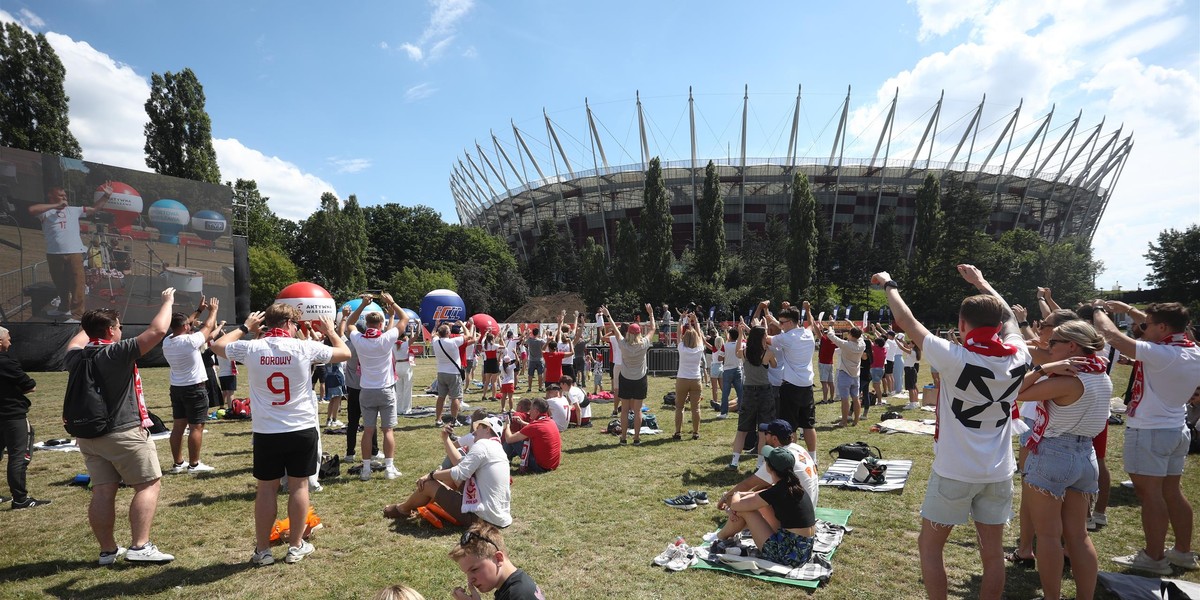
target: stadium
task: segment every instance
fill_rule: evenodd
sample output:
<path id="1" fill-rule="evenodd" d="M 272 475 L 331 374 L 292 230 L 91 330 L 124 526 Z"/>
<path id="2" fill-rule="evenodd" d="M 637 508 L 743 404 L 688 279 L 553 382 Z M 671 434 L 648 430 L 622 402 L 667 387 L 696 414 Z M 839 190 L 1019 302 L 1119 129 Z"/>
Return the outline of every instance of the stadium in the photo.
<path id="1" fill-rule="evenodd" d="M 854 108 L 849 90 L 837 106 L 813 109 L 798 89 L 790 109 L 771 134 L 764 129 L 747 88 L 741 95 L 740 135 L 718 134 L 711 125 L 697 132 L 697 114 L 708 123 L 690 89 L 685 102 L 678 101 L 675 131 L 659 126 L 639 96 L 635 98 L 624 144 L 602 121 L 586 100 L 579 136 L 544 112 L 541 121 L 525 129 L 512 124 L 512 137 L 503 139 L 491 132 L 487 151 L 478 141 L 453 165 L 449 183 L 461 224 L 480 227 L 506 240 L 522 260 L 532 255 L 541 221 L 549 220 L 572 237 L 578 247 L 590 238 L 603 245 L 611 257 L 618 221 L 639 218 L 648 161 L 658 155 L 671 200 L 675 254 L 690 246 L 699 224 L 696 202 L 702 192 L 706 166 L 711 160 L 720 176 L 727 244 L 735 248 L 765 228 L 768 218 L 787 218 L 794 173 L 806 174 L 832 236 L 851 229 L 873 239 L 881 216 L 892 213 L 911 253 L 915 238 L 916 192 L 929 174 L 939 179 L 952 175 L 993 203 L 988 232 L 996 235 L 1018 228 L 1033 230 L 1052 242 L 1072 235 L 1091 241 L 1134 143 L 1131 134 L 1104 130 L 1104 121 L 1085 127 L 1080 114 L 1056 120 L 1053 106 L 1046 113 L 1022 119 L 1023 100 L 997 116 L 985 97 L 955 115 L 944 93 L 918 116 L 900 102 L 900 94 L 862 110 Z M 751 123 L 757 123 L 762 148 L 788 140 L 783 156 L 753 157 L 746 155 Z M 810 113 L 829 119 L 819 133 L 801 139 L 800 132 L 811 125 Z M 685 117 L 690 153 L 677 151 L 672 138 L 683 135 Z M 636 151 L 625 147 L 636 128 Z M 703 155 L 714 147 L 725 151 L 723 156 Z M 625 160 L 609 161 L 615 147 Z M 728 133 L 739 115 L 733 114 L 724 132 Z M 697 143 L 698 133 L 710 136 L 706 143 Z"/>

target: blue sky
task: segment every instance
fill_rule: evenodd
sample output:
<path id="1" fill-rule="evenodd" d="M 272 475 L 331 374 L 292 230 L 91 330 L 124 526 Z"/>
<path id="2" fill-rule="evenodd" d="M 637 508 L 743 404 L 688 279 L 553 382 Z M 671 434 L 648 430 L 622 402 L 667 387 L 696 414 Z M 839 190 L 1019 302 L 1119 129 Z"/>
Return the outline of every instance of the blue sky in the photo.
<path id="1" fill-rule="evenodd" d="M 849 156 L 869 157 L 893 92 L 900 87 L 892 158 L 910 157 L 929 109 L 945 88 L 944 131 L 933 159 L 949 159 L 956 122 L 989 94 L 974 160 L 979 162 L 1020 99 L 1024 99 L 1017 138 L 1031 135 L 1041 117 L 1056 105 L 1055 128 L 1082 109 L 1085 129 L 1105 118 L 1104 135 L 1121 125 L 1134 132 L 1135 148 L 1095 239 L 1096 254 L 1108 267 L 1097 283 L 1133 288 L 1145 277 L 1144 246 L 1159 230 L 1200 220 L 1200 3 L 1168 0 L 1057 3 L 1005 0 L 825 3 L 762 2 L 740 11 L 718 2 L 489 2 L 462 0 L 419 2 L 28 2 L 9 0 L 0 16 L 47 35 L 66 65 L 73 130 L 89 160 L 144 170 L 142 127 L 150 73 L 193 68 L 205 87 L 222 176 L 256 178 L 278 214 L 300 219 L 314 208 L 322 191 L 356 195 L 365 204 L 392 202 L 433 205 L 450 223 L 457 220 L 447 182 L 453 162 L 477 141 L 490 151 L 492 129 L 515 160 L 510 118 L 519 127 L 547 172 L 551 169 L 542 109 L 551 116 L 575 169 L 591 168 L 583 98 L 592 105 L 611 164 L 639 162 L 634 96 L 639 90 L 649 121 L 651 153 L 670 159 L 688 158 L 687 92 L 695 88 L 699 153 L 706 158 L 737 154 L 743 85 L 750 89 L 749 157 L 783 156 L 797 85 L 803 85 L 799 155 L 828 156 L 846 86 L 852 86 Z"/>

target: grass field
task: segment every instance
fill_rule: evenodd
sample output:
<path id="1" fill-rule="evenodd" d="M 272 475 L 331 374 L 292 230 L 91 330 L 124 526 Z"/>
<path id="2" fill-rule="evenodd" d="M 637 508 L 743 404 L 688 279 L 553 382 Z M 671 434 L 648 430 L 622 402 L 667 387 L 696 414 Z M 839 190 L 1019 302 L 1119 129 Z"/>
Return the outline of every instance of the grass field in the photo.
<path id="1" fill-rule="evenodd" d="M 79 453 L 37 452 L 29 470 L 29 488 L 35 497 L 53 499 L 53 505 L 24 511 L 0 510 L 0 598 L 105 598 L 125 596 L 207 598 L 368 598 L 385 585 L 402 581 L 431 598 L 446 598 L 464 578 L 446 555 L 457 541 L 456 533 L 381 518 L 381 507 L 408 495 L 416 478 L 441 462 L 440 441 L 431 420 L 402 419 L 396 430 L 396 463 L 406 476 L 390 482 L 378 477 L 367 484 L 344 474 L 312 498 L 325 526 L 313 539 L 318 551 L 299 564 L 254 569 L 247 563 L 253 547 L 250 422 L 216 421 L 206 430 L 203 459 L 218 470 L 206 475 L 165 475 L 151 540 L 178 558 L 166 566 L 95 566 L 98 549 L 86 521 L 87 490 L 67 485 L 84 467 Z M 710 571 L 665 572 L 649 562 L 677 534 L 698 545 L 702 533 L 715 529 L 723 516 L 712 505 L 688 512 L 668 508 L 660 500 L 694 488 L 717 494 L 745 476 L 754 465 L 751 456 L 738 474 L 725 471 L 736 419 L 720 421 L 705 405 L 700 440 L 670 441 L 673 415 L 649 403 L 668 433 L 644 438 L 642 447 L 616 446 L 616 438 L 602 433 L 610 406 L 596 405 L 597 427 L 564 432 L 564 459 L 558 472 L 515 479 L 513 486 L 514 523 L 504 534 L 515 563 L 530 572 L 550 598 L 714 598 L 799 597 L 798 589 Z M 825 599 L 923 598 L 916 547 L 920 507 L 932 460 L 931 437 L 869 433 L 878 411 L 857 428 L 833 429 L 827 424 L 840 414 L 836 404 L 818 405 L 818 440 L 822 471 L 830 462 L 828 448 L 859 439 L 880 447 L 886 458 L 907 458 L 915 461 L 909 484 L 901 495 L 822 489 L 821 506 L 854 510 L 849 524 L 855 528 L 836 553 L 832 582 L 812 595 Z M 1103 570 L 1116 570 L 1109 557 L 1134 552 L 1142 543 L 1138 505 L 1132 490 L 1120 488 L 1123 426 L 1110 429 L 1108 462 L 1114 481 L 1108 526 L 1093 535 Z M 957 527 L 945 551 L 952 598 L 976 598 L 981 573 L 972 527 Z M 42 372 L 30 416 L 40 440 L 66 436 L 59 417 L 66 374 Z M 170 417 L 166 368 L 143 370 L 151 410 Z M 1036 571 L 1008 568 L 1007 598 L 1031 598 L 1040 594 Z M 1200 459 L 1189 455 L 1185 483 L 1188 497 L 1200 499 Z M 127 504 L 133 492 L 124 489 L 118 495 L 117 540 L 128 544 Z M 674 388 L 672 378 L 651 378 L 649 397 L 655 400 Z M 413 379 L 422 387 L 432 379 L 433 361 L 422 361 Z M 343 453 L 344 438 L 327 435 L 326 451 Z M 1123 391 L 1129 368 L 1117 366 L 1115 388 Z M 170 466 L 169 443 L 158 441 L 161 464 Z M 1017 534 L 1015 521 L 1006 532 L 1006 550 L 1013 547 Z M 1176 570 L 1176 576 L 1200 582 L 1200 573 Z M 1063 594 L 1071 598 L 1075 587 L 1068 579 Z"/>

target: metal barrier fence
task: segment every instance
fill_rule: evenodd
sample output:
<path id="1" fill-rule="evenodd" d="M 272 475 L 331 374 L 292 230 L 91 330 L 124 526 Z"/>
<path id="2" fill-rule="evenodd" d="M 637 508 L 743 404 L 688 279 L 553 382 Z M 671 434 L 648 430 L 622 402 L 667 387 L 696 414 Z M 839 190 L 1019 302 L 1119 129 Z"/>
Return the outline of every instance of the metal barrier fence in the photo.
<path id="1" fill-rule="evenodd" d="M 29 315 L 22 316 L 22 313 L 32 300 L 25 299 L 25 288 L 43 280 L 48 281 L 49 277 L 45 267 L 47 261 L 44 260 L 0 274 L 0 316 L 7 320 L 24 321 Z"/>

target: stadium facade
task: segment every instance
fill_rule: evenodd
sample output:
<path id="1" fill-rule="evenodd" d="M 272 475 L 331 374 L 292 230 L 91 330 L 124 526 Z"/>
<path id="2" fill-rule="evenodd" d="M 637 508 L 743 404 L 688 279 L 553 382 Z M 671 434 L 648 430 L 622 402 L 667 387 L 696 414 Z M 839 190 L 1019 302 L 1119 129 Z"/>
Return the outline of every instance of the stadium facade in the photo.
<path id="1" fill-rule="evenodd" d="M 691 245 L 699 225 L 697 205 L 710 159 L 719 174 L 724 202 L 727 244 L 735 248 L 765 228 L 768 218 L 787 218 L 794 173 L 806 173 L 832 236 L 849 229 L 874 237 L 881 215 L 892 212 L 910 251 L 915 243 L 916 193 L 928 174 L 940 179 L 952 175 L 993 203 L 988 232 L 996 235 L 1015 228 L 1032 229 L 1053 242 L 1072 235 L 1091 240 L 1134 144 L 1120 129 L 1103 133 L 1104 123 L 1082 128 L 1082 113 L 1061 123 L 1054 122 L 1054 109 L 1019 127 L 1022 104 L 983 127 L 985 99 L 945 127 L 944 94 L 904 131 L 914 132 L 903 142 L 895 132 L 898 91 L 877 134 L 860 133 L 854 138 L 875 141 L 870 156 L 846 156 L 852 105 L 849 91 L 834 116 L 839 122 L 827 157 L 797 157 L 802 94 L 796 96 L 787 152 L 783 157 L 755 158 L 746 156 L 749 93 L 743 95 L 740 139 L 728 141 L 741 154 L 713 159 L 697 156 L 695 102 L 690 90 L 687 101 L 691 154 L 685 158 L 662 156 L 662 173 L 671 196 L 675 254 Z M 492 135 L 490 153 L 477 142 L 452 168 L 450 187 L 460 221 L 504 238 L 522 259 L 532 255 L 542 221 L 549 219 L 581 245 L 590 237 L 611 253 L 619 220 L 637 220 L 642 209 L 645 174 L 652 156 L 646 130 L 647 117 L 639 96 L 635 104 L 641 161 L 616 165 L 609 163 L 595 114 L 585 100 L 587 143 L 574 161 L 559 139 L 580 141 L 544 114 L 545 132 L 534 135 L 514 125 L 511 143 Z M 590 165 L 578 164 L 590 145 Z M 894 152 L 893 142 L 909 146 L 905 153 Z M 934 160 L 935 146 L 949 160 Z"/>

